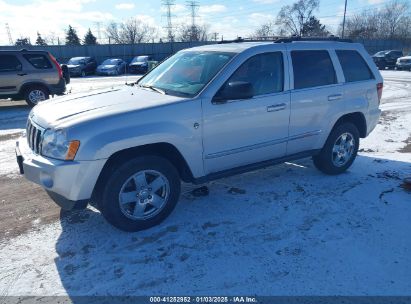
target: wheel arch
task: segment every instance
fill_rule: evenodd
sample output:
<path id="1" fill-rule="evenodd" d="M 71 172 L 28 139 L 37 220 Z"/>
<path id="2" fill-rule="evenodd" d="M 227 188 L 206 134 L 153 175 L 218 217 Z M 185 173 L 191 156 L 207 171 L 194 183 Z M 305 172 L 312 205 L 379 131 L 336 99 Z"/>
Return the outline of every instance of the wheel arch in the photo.
<path id="1" fill-rule="evenodd" d="M 50 95 L 50 89 L 48 85 L 47 84 L 40 81 L 35 81 L 37 82 L 30 82 L 22 84 L 19 91 L 19 95 L 24 96 L 28 88 L 29 89 L 31 87 L 35 87 L 39 86 L 45 88 Z"/>
<path id="2" fill-rule="evenodd" d="M 99 175 L 93 191 L 93 197 L 98 194 L 99 190 L 103 184 L 105 179 L 112 173 L 116 165 L 125 161 L 139 156 L 150 155 L 160 156 L 166 159 L 175 166 L 179 174 L 181 180 L 185 182 L 192 182 L 194 179 L 192 172 L 185 159 L 178 149 L 173 144 L 162 142 L 158 143 L 144 145 L 125 149 L 116 152 L 109 157 Z"/>
<path id="3" fill-rule="evenodd" d="M 337 120 L 332 129 L 333 129 L 338 125 L 344 122 L 350 122 L 354 124 L 357 128 L 359 132 L 360 136 L 360 138 L 365 138 L 367 135 L 367 124 L 365 116 L 362 112 L 352 112 L 354 113 L 349 113 L 342 116 Z"/>

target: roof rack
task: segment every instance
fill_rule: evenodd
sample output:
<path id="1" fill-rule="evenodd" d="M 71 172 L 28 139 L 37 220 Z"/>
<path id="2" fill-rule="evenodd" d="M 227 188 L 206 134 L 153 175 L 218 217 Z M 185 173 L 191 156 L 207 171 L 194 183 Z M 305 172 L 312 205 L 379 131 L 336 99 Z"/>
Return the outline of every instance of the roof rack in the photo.
<path id="1" fill-rule="evenodd" d="M 350 39 L 342 39 L 338 37 L 334 36 L 324 37 L 312 37 L 290 36 L 292 37 L 266 36 L 268 37 L 247 38 L 237 37 L 236 39 L 230 40 L 222 40 L 217 43 L 220 44 L 234 43 L 249 42 L 267 42 L 271 41 L 275 43 L 288 43 L 298 41 L 307 41 L 307 42 L 311 41 L 315 42 L 316 41 L 327 41 L 346 42 L 350 43 L 354 42 Z"/>
<path id="2" fill-rule="evenodd" d="M 292 37 L 286 38 L 281 38 L 274 41 L 274 43 L 286 43 L 298 41 L 323 41 L 329 41 L 346 42 L 350 43 L 354 42 L 350 39 L 342 39 L 338 37 L 334 36 L 326 37 L 307 37 L 296 36 Z"/>

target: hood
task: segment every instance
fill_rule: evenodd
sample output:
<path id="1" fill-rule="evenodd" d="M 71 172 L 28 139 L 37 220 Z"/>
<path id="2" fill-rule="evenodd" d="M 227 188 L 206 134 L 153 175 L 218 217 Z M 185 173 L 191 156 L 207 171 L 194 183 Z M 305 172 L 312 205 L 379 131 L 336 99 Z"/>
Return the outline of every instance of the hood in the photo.
<path id="1" fill-rule="evenodd" d="M 138 111 L 168 104 L 187 99 L 168 95 L 165 95 L 135 86 L 122 86 L 115 88 L 92 91 L 88 93 L 71 94 L 42 102 L 34 107 L 30 115 L 34 122 L 44 128 L 70 125 L 79 121 L 92 120 L 101 117 L 113 115 L 125 112 Z"/>
<path id="2" fill-rule="evenodd" d="M 69 69 L 78 68 L 82 66 L 80 65 L 72 65 L 68 64 L 67 66 Z"/>
<path id="3" fill-rule="evenodd" d="M 407 60 L 411 59 L 411 56 L 404 56 L 397 59 L 400 59 L 398 60 L 409 59 Z"/>
<path id="4" fill-rule="evenodd" d="M 100 65 L 99 64 L 98 69 L 111 69 L 116 68 L 116 65 Z"/>

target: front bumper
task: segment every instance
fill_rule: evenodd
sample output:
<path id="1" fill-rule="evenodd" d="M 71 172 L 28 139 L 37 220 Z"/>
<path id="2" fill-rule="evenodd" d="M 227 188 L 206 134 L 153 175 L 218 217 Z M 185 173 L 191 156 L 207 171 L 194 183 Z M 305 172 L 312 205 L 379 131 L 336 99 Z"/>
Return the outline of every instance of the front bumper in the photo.
<path id="1" fill-rule="evenodd" d="M 400 70 L 411 70 L 411 63 L 397 63 L 396 66 L 397 69 Z"/>
<path id="2" fill-rule="evenodd" d="M 71 209 L 81 207 L 90 200 L 95 185 L 99 175 L 106 161 L 105 159 L 101 160 L 87 161 L 65 161 L 48 158 L 33 153 L 28 146 L 26 138 L 22 136 L 16 144 L 16 151 L 17 161 L 22 174 L 29 180 L 43 187 L 58 205 L 65 209 Z"/>

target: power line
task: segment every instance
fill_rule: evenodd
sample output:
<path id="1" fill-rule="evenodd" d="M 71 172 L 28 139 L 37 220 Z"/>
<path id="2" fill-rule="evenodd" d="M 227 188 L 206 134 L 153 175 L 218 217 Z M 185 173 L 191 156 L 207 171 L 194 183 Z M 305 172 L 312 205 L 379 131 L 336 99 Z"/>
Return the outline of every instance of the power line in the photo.
<path id="1" fill-rule="evenodd" d="M 172 14 L 172 8 L 175 4 L 175 1 L 173 0 L 163 0 L 162 3 L 162 5 L 166 7 L 166 10 L 167 24 L 164 28 L 167 30 L 168 36 L 168 41 L 174 41 L 174 37 L 172 19 L 173 15 Z"/>

